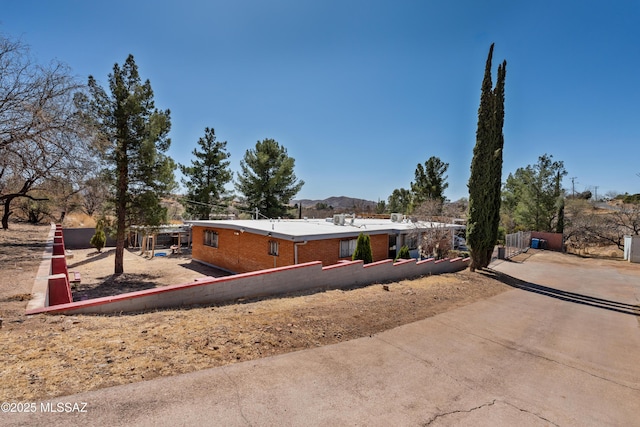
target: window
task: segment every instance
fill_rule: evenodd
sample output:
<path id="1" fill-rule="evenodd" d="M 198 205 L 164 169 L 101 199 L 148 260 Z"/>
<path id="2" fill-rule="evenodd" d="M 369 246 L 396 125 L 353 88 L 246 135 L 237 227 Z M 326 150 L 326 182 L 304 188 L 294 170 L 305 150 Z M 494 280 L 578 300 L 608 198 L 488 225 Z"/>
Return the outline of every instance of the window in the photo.
<path id="1" fill-rule="evenodd" d="M 277 241 L 269 241 L 269 255 L 278 256 L 279 254 L 279 242 Z"/>
<path id="2" fill-rule="evenodd" d="M 355 251 L 357 239 L 351 239 L 349 240 L 344 240 L 340 241 L 340 258 L 351 257 Z"/>
<path id="3" fill-rule="evenodd" d="M 218 248 L 218 233 L 212 230 L 205 230 L 204 233 L 204 244 L 205 246 L 209 246 L 214 248 Z"/>
<path id="4" fill-rule="evenodd" d="M 418 248 L 419 234 L 416 233 L 412 234 L 405 235 L 405 242 L 404 244 L 411 250 L 416 249 Z"/>

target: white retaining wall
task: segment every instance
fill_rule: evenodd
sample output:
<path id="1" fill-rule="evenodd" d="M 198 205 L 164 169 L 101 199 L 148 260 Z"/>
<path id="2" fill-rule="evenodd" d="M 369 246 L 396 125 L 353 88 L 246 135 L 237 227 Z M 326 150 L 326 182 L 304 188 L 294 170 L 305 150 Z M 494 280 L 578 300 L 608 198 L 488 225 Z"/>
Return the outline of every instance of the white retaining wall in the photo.
<path id="1" fill-rule="evenodd" d="M 333 289 L 396 281 L 426 275 L 459 271 L 465 269 L 469 263 L 469 259 L 456 258 L 451 260 L 432 261 L 402 260 L 396 263 L 390 260 L 363 265 L 362 261 L 351 261 L 323 267 L 320 261 L 217 278 L 204 278 L 194 282 L 151 289 L 113 296 L 30 310 L 26 314 L 47 313 L 75 314 L 131 312 L 188 305 L 220 303 L 242 299 L 282 294 L 313 289 Z"/>

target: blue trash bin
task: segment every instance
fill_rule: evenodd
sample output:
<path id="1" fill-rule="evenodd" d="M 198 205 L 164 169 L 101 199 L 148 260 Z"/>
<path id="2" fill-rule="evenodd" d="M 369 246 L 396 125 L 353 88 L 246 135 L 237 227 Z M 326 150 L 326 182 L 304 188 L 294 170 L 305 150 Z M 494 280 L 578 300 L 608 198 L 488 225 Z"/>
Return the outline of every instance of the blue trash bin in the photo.
<path id="1" fill-rule="evenodd" d="M 540 248 L 539 247 L 539 239 L 535 238 L 532 238 L 531 241 L 531 248 L 536 249 Z"/>

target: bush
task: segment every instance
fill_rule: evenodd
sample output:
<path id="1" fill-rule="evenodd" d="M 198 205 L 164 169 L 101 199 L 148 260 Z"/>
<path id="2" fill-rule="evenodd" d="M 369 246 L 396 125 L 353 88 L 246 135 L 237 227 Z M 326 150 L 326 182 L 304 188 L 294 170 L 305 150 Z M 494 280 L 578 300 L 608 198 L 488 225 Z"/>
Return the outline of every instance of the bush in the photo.
<path id="1" fill-rule="evenodd" d="M 395 259 L 396 262 L 399 259 L 411 259 L 410 251 L 409 250 L 408 246 L 404 245 L 405 246 L 402 246 Z"/>
<path id="2" fill-rule="evenodd" d="M 103 225 L 101 221 L 98 222 L 95 233 L 90 240 L 90 245 L 96 248 L 99 254 L 104 247 L 106 243 L 106 237 L 105 233 L 103 229 Z"/>
<path id="3" fill-rule="evenodd" d="M 356 248 L 352 256 L 352 260 L 363 260 L 364 264 L 373 262 L 372 252 L 370 239 L 369 235 L 363 234 L 365 233 L 360 233 L 357 240 L 356 244 Z"/>

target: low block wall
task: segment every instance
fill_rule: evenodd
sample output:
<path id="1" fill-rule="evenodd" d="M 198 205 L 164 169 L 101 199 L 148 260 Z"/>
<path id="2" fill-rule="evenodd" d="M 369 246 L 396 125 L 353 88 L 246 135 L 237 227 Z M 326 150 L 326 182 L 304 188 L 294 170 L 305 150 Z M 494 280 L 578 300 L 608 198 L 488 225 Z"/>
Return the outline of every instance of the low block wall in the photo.
<path id="1" fill-rule="evenodd" d="M 67 249 L 89 249 L 92 247 L 89 242 L 95 233 L 95 228 L 64 228 L 64 240 Z M 115 239 L 110 236 L 106 236 L 107 240 L 105 244 L 106 247 L 114 247 L 116 244 Z"/>
<path id="2" fill-rule="evenodd" d="M 40 266 L 36 275 L 31 293 L 32 297 L 27 306 L 27 312 L 34 310 L 38 310 L 59 304 L 72 303 L 72 298 L 66 261 L 65 247 L 62 228 L 61 226 L 52 224 L 50 232 L 47 239 Z"/>
<path id="3" fill-rule="evenodd" d="M 563 251 L 563 235 L 560 233 L 543 232 L 531 231 L 531 238 L 543 239 L 547 241 L 546 249 L 550 250 L 559 251 Z"/>
<path id="4" fill-rule="evenodd" d="M 325 267 L 319 261 L 217 278 L 204 278 L 194 282 L 139 291 L 120 295 L 27 310 L 27 314 L 47 313 L 68 314 L 77 314 L 131 312 L 188 305 L 221 303 L 240 299 L 282 294 L 311 289 L 332 289 L 394 281 L 427 275 L 464 270 L 469 265 L 469 259 L 456 258 L 450 260 L 432 261 L 401 260 L 395 264 L 391 259 L 365 265 L 360 261 L 349 261 Z"/>

